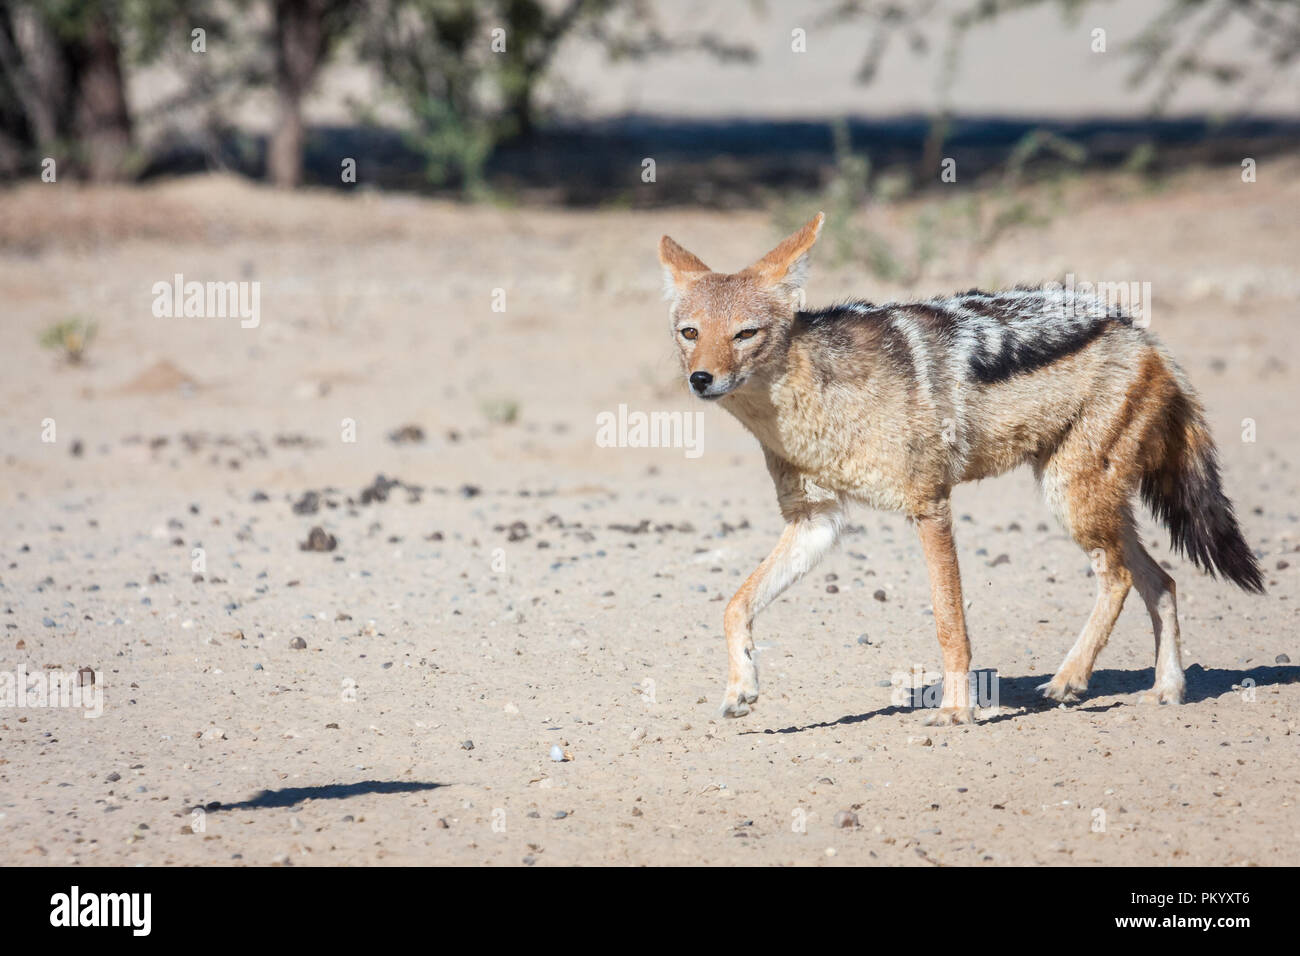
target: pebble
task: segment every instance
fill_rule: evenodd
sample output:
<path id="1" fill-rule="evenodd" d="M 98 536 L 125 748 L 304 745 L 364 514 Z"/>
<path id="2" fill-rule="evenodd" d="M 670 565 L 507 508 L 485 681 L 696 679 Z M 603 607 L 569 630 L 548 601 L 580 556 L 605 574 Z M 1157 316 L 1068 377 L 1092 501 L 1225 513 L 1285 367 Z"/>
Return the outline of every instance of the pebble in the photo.
<path id="1" fill-rule="evenodd" d="M 883 602 L 887 601 L 887 594 L 885 590 L 881 589 L 877 589 L 873 594 L 873 598 L 878 601 Z"/>
<path id="2" fill-rule="evenodd" d="M 319 526 L 313 526 L 309 532 L 307 540 L 299 544 L 300 550 L 314 552 L 327 552 L 335 550 L 337 546 L 337 539 Z"/>
<path id="3" fill-rule="evenodd" d="M 837 812 L 834 818 L 834 826 L 837 828 L 855 828 L 860 826 L 858 816 L 854 812 L 847 810 L 842 810 Z"/>
<path id="4" fill-rule="evenodd" d="M 549 755 L 549 760 L 556 762 L 564 762 L 565 758 L 563 749 L 558 745 L 554 745 L 550 748 Z"/>
<path id="5" fill-rule="evenodd" d="M 1284 653 L 1276 656 L 1275 661 L 1276 664 L 1287 664 L 1291 663 L 1289 656 Z"/>
<path id="6" fill-rule="evenodd" d="M 292 649 L 305 649 L 307 645 L 306 641 L 301 637 L 295 637 L 290 641 L 289 646 Z"/>

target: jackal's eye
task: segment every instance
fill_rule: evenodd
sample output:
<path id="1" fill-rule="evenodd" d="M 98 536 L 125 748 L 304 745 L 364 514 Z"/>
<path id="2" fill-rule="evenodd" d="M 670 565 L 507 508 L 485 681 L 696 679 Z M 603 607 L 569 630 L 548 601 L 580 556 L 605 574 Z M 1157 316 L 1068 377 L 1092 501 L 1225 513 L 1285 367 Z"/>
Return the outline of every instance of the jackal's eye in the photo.
<path id="1" fill-rule="evenodd" d="M 749 328 L 742 330 L 735 335 L 735 339 L 749 339 L 755 336 L 759 330 L 755 328 Z"/>
<path id="2" fill-rule="evenodd" d="M 682 337 L 688 340 L 694 340 L 698 338 L 698 330 L 692 327 L 686 327 L 680 330 L 680 333 Z"/>

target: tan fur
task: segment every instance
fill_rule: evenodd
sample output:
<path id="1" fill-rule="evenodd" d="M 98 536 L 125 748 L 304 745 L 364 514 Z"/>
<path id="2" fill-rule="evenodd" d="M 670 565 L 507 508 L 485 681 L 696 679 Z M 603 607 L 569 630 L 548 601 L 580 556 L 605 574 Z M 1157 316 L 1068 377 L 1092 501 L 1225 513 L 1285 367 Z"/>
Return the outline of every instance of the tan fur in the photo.
<path id="1" fill-rule="evenodd" d="M 1142 547 L 1134 529 L 1130 501 L 1141 478 L 1208 437 L 1198 430 L 1199 407 L 1164 351 L 1139 329 L 1118 326 L 1032 371 L 987 385 L 962 377 L 933 353 L 932 329 L 950 318 L 931 303 L 904 304 L 901 323 L 856 323 L 818 337 L 799 325 L 794 304 L 823 217 L 819 215 L 739 274 L 716 274 L 667 236 L 659 244 L 685 373 L 708 372 L 714 380 L 707 390 L 760 441 L 787 526 L 776 547 L 731 599 L 724 616 L 729 665 L 724 713 L 744 715 L 759 693 L 751 632 L 753 617 L 833 546 L 850 502 L 903 513 L 915 521 L 925 556 L 946 678 L 940 721 L 972 720 L 967 682 L 970 660 L 949 502 L 952 486 L 1031 464 L 1052 510 L 1094 561 L 1098 585 L 1097 603 L 1075 646 L 1043 693 L 1068 700 L 1083 689 L 1131 586 L 1136 585 L 1152 617 L 1157 647 L 1156 700 L 1181 701 L 1183 690 L 1173 583 Z M 1181 419 L 1170 411 L 1177 399 L 1190 411 Z"/>

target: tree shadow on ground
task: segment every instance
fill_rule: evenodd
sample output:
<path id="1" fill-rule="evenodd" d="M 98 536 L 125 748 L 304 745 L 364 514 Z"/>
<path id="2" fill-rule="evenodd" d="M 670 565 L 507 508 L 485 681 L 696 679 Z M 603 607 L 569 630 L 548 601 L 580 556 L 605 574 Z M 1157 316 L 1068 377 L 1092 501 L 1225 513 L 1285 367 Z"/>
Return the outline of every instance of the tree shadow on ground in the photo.
<path id="1" fill-rule="evenodd" d="M 307 800 L 341 799 L 372 794 L 410 793 L 432 790 L 447 785 L 438 783 L 415 781 L 406 782 L 369 780 L 346 784 L 330 784 L 317 786 L 284 788 L 273 790 L 263 790 L 247 800 L 236 803 L 211 802 L 202 808 L 209 812 L 236 810 L 249 810 L 293 807 Z"/>

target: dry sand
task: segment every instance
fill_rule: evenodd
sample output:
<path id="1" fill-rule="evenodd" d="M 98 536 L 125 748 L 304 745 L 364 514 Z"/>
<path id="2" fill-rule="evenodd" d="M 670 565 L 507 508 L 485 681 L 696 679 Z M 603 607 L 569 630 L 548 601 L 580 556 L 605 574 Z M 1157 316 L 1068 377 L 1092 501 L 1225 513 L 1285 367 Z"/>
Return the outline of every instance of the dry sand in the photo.
<path id="1" fill-rule="evenodd" d="M 667 230 L 718 268 L 739 268 L 777 236 L 762 213 L 581 213 L 473 208 L 398 197 L 283 196 L 218 176 L 121 191 L 33 185 L 0 195 L 0 297 L 6 353 L 0 399 L 0 670 L 100 670 L 103 716 L 62 708 L 0 710 L 0 864 L 190 864 L 1300 864 L 1300 672 L 1296 628 L 1298 548 L 1294 344 L 1300 165 L 1262 165 L 1259 183 L 1243 185 L 1235 168 L 1194 171 L 1156 191 L 1114 178 L 1084 180 L 1050 227 L 1013 233 L 975 260 L 957 255 L 918 283 L 917 294 L 1075 274 L 1153 283 L 1154 324 L 1203 391 L 1247 537 L 1267 568 L 1268 595 L 1247 597 L 1170 555 L 1163 531 L 1146 531 L 1178 580 L 1190 698 L 1184 707 L 1144 707 L 1136 695 L 1152 682 L 1152 637 L 1141 603 L 1131 598 L 1082 704 L 1052 707 L 1034 695 L 1076 637 L 1094 598 L 1087 558 L 1052 524 L 1024 472 L 956 491 L 955 504 L 975 663 L 1000 674 L 1000 702 L 977 727 L 924 728 L 921 711 L 897 705 L 891 679 L 939 663 L 923 563 L 911 529 L 899 517 L 860 511 L 842 547 L 758 621 L 763 697 L 746 719 L 721 721 L 723 602 L 774 542 L 781 524 L 757 446 L 724 412 L 690 403 L 674 367 L 653 244 Z M 261 322 L 153 317 L 151 286 L 173 277 L 261 282 Z M 704 413 L 703 451 L 596 447 L 596 415 L 619 407 Z M 96 319 L 100 331 L 80 368 L 37 346 L 39 331 L 73 314 Z M 901 295 L 852 268 L 814 265 L 809 301 Z M 337 540 L 334 551 L 299 550 L 314 525 Z M 388 433 L 418 424 L 424 441 L 393 442 Z"/>

